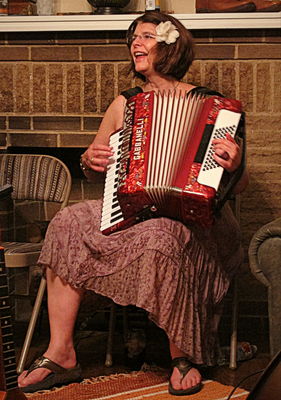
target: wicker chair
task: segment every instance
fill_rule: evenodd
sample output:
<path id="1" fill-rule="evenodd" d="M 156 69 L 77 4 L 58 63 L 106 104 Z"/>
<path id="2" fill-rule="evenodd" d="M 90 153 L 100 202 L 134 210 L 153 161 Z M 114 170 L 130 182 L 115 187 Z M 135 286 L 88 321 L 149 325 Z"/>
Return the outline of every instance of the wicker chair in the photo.
<path id="1" fill-rule="evenodd" d="M 66 165 L 55 157 L 44 155 L 16 154 L 0 154 L 0 188 L 12 187 L 11 197 L 14 203 L 19 201 L 40 202 L 40 213 L 44 215 L 44 219 L 48 220 L 48 206 L 51 203 L 56 203 L 59 210 L 67 205 L 70 193 L 72 180 L 70 173 Z M 1 246 L 5 249 L 5 262 L 7 268 L 23 268 L 35 266 L 37 262 L 42 246 L 42 242 L 38 243 L 0 241 Z M 45 279 L 42 277 L 34 306 L 17 368 L 18 373 L 22 372 L 28 353 L 43 297 L 45 291 L 46 283 Z"/>
<path id="2" fill-rule="evenodd" d="M 44 220 L 51 219 L 47 215 L 48 203 L 58 203 L 57 209 L 63 209 L 68 203 L 72 181 L 68 168 L 59 160 L 54 157 L 45 155 L 15 154 L 0 154 L 0 198 L 7 197 L 12 193 L 12 198 L 14 202 L 21 201 L 41 201 L 43 206 Z M 0 244 L 5 250 L 5 262 L 7 268 L 19 268 L 35 266 L 37 262 L 43 243 L 12 242 L 2 241 L 0 236 Z M 27 331 L 17 366 L 17 372 L 21 373 L 24 369 L 33 335 L 38 318 L 46 288 L 46 280 L 42 277 L 41 280 L 32 312 Z M 116 311 L 117 307 L 112 301 L 110 307 L 108 336 L 105 363 L 108 367 L 112 365 L 112 353 Z M 124 311 L 124 332 L 126 332 L 126 315 Z"/>

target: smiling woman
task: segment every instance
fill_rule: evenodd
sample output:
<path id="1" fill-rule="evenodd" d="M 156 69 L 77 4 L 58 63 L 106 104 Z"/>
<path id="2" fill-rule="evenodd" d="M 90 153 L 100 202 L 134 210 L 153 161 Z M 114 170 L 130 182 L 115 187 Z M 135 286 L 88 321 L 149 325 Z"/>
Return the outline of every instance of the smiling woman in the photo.
<path id="1" fill-rule="evenodd" d="M 119 304 L 126 305 L 132 304 L 147 311 L 150 319 L 166 332 L 169 342 L 172 370 L 168 392 L 175 395 L 185 395 L 197 392 L 201 389 L 200 365 L 216 365 L 216 335 L 221 309 L 221 302 L 228 289 L 231 279 L 242 262 L 242 252 L 239 227 L 229 206 L 225 205 L 209 229 L 165 217 L 148 219 L 105 236 L 100 226 L 103 215 L 102 199 L 78 203 L 59 212 L 49 225 L 38 264 L 46 272 L 51 339 L 45 354 L 19 377 L 19 384 L 25 392 L 46 389 L 53 385 L 80 378 L 80 371 L 73 342 L 73 333 L 79 306 L 86 289 L 110 298 Z M 177 99 L 217 95 L 217 92 L 180 81 L 191 65 L 194 56 L 192 36 L 178 20 L 160 12 L 147 12 L 135 20 L 129 28 L 127 38 L 132 61 L 131 67 L 134 74 L 141 77 L 144 82 L 141 87 L 131 88 L 121 93 L 108 107 L 95 138 L 81 158 L 81 168 L 88 179 L 95 179 L 97 172 L 106 172 L 113 165 L 118 165 L 114 158 L 118 158 L 109 142 L 113 132 L 127 128 L 130 116 L 135 114 L 135 109 L 128 106 L 137 98 L 155 98 L 170 90 Z M 229 174 L 235 171 L 241 162 L 242 149 L 232 138 L 224 137 L 216 140 L 215 147 L 218 162 Z M 109 206 L 109 217 L 116 217 L 115 191 L 104 193 L 104 203 Z M 143 122 L 151 117 L 152 110 L 149 102 L 145 102 L 145 107 L 139 107 L 141 114 L 146 106 L 147 114 L 138 120 Z M 137 141 L 131 148 L 137 158 L 144 157 L 140 152 L 141 141 Z M 181 129 L 168 130 L 167 143 L 176 135 L 180 136 Z M 238 183 L 240 192 L 247 185 L 246 172 Z M 171 106 L 176 115 L 179 109 L 174 101 Z M 141 125 L 132 124 L 132 129 L 141 130 Z M 142 173 L 141 168 L 135 169 L 135 176 Z M 182 120 L 189 120 L 187 111 Z M 157 129 L 156 136 L 161 136 L 161 129 Z M 161 148 L 156 146 L 155 152 L 161 153 Z M 171 166 L 171 173 L 175 173 L 176 167 Z M 132 139 L 125 135 L 127 144 Z M 185 139 L 187 131 L 181 134 Z M 220 157 L 227 153 L 229 157 Z"/>

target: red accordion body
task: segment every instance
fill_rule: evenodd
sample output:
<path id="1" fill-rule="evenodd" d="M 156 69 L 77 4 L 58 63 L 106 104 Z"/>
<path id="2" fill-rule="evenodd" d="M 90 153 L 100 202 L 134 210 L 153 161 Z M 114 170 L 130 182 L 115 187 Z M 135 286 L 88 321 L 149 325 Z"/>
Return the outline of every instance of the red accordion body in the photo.
<path id="1" fill-rule="evenodd" d="M 151 92 L 144 92 L 130 98 L 127 102 L 125 112 L 123 129 L 111 136 L 121 133 L 122 137 L 118 172 L 117 195 L 122 214 L 123 220 L 110 227 L 101 225 L 101 230 L 107 234 L 123 228 L 150 216 L 164 216 L 179 220 L 184 223 L 195 222 L 205 226 L 210 226 L 214 218 L 214 204 L 223 169 L 213 160 L 211 140 L 214 136 L 214 129 L 220 138 L 228 132 L 234 136 L 241 116 L 241 105 L 239 101 L 215 96 L 210 98 L 199 96 L 176 96 L 172 93 L 162 95 Z M 203 179 L 212 180 L 215 173 L 217 182 L 206 183 Z M 199 178 L 200 174 L 211 174 L 211 178 Z M 215 130 L 218 119 L 220 115 L 220 122 Z"/>

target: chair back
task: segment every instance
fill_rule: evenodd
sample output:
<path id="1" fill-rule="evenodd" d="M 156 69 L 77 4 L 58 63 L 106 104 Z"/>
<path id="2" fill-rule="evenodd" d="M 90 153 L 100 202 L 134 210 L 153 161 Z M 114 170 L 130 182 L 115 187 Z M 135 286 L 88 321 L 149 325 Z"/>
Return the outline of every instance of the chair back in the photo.
<path id="1" fill-rule="evenodd" d="M 46 201 L 60 203 L 62 209 L 67 203 L 69 198 L 71 187 L 71 176 L 69 170 L 63 162 L 53 156 L 45 155 L 21 154 L 0 154 L 0 186 L 7 184 L 11 184 L 13 188 L 12 197 L 13 200 L 27 200 Z"/>

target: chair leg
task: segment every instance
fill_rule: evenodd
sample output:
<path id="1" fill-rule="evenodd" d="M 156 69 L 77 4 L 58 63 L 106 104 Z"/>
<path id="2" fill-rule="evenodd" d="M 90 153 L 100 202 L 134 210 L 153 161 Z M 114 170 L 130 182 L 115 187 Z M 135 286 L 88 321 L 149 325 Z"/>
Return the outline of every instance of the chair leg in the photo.
<path id="1" fill-rule="evenodd" d="M 114 334 L 116 317 L 116 304 L 114 303 L 112 303 L 110 311 L 109 326 L 108 338 L 107 345 L 106 355 L 105 366 L 109 367 L 112 366 L 113 363 L 112 358 L 113 338 Z"/>
<path id="2" fill-rule="evenodd" d="M 238 279 L 236 275 L 233 280 L 233 291 L 232 314 L 232 328 L 230 344 L 230 353 L 229 368 L 233 370 L 237 369 L 237 337 L 238 315 Z M 237 220 L 240 225 L 241 217 L 241 198 L 238 193 L 235 197 L 235 208 L 234 212 Z"/>
<path id="3" fill-rule="evenodd" d="M 237 332 L 238 310 L 238 294 L 237 281 L 237 277 L 235 277 L 233 281 L 233 293 L 232 314 L 232 328 L 230 346 L 230 355 L 229 368 L 233 370 L 237 369 Z"/>
<path id="4" fill-rule="evenodd" d="M 128 325 L 128 316 L 127 307 L 125 306 L 122 307 L 123 324 L 123 337 L 124 343 L 125 343 L 128 337 L 128 330 L 129 332 Z"/>
<path id="5" fill-rule="evenodd" d="M 46 287 L 46 282 L 45 278 L 42 277 L 39 288 L 37 294 L 35 303 L 32 312 L 24 342 L 20 356 L 18 364 L 17 369 L 18 374 L 20 374 L 24 369 L 31 342 L 36 324 L 38 317 L 44 294 Z"/>

